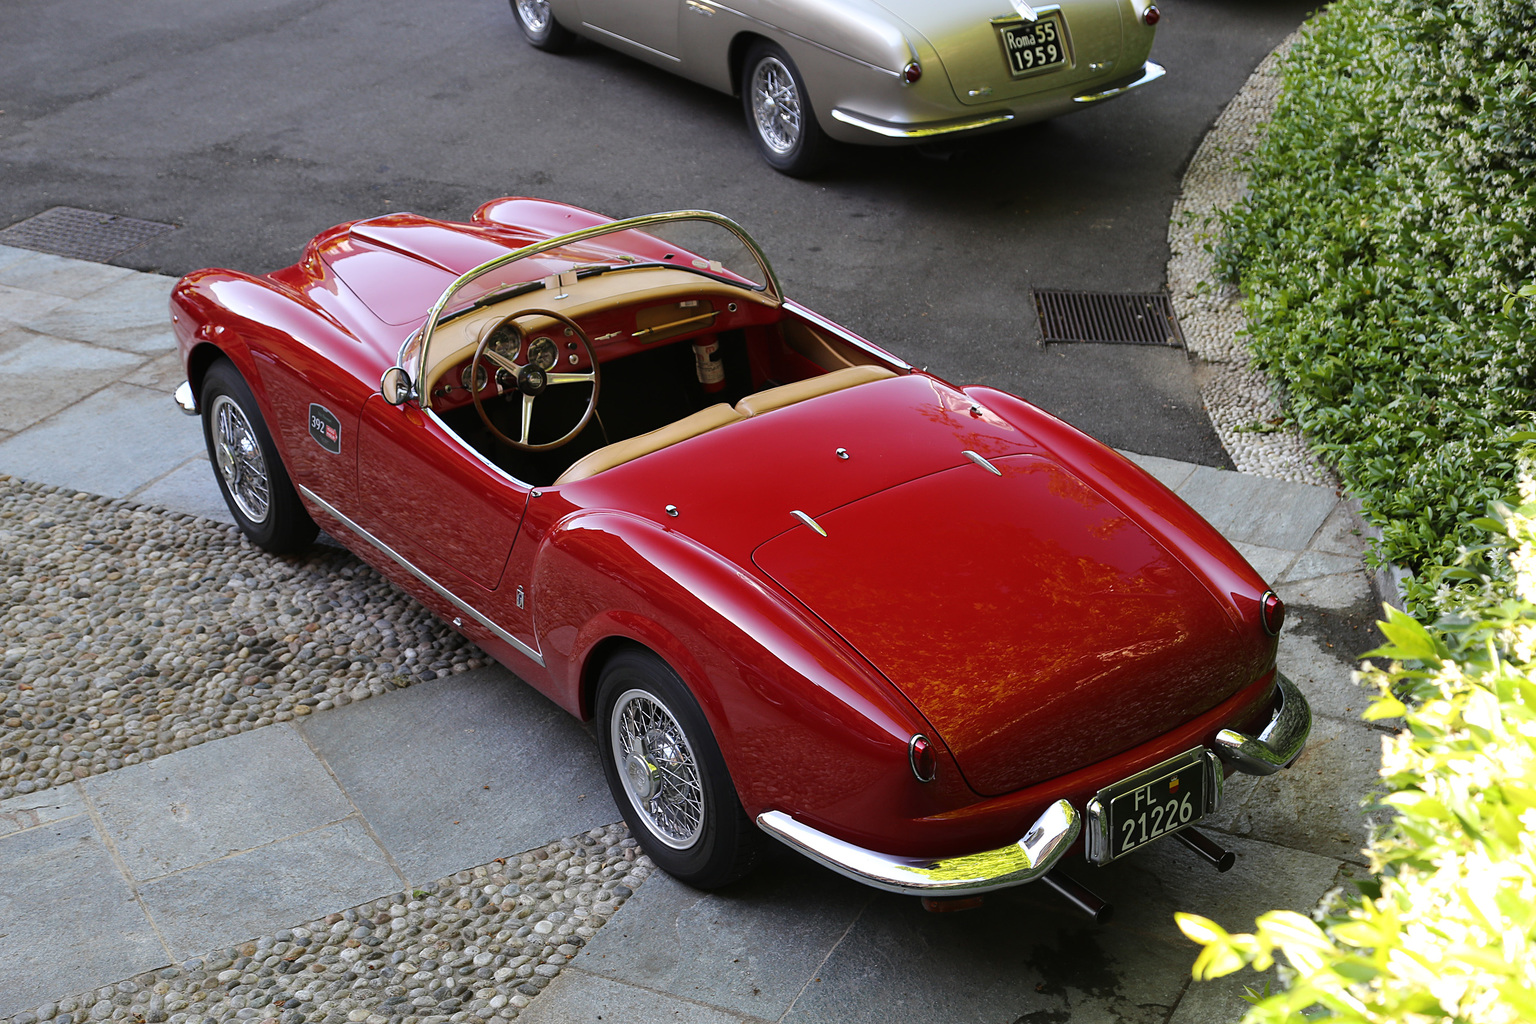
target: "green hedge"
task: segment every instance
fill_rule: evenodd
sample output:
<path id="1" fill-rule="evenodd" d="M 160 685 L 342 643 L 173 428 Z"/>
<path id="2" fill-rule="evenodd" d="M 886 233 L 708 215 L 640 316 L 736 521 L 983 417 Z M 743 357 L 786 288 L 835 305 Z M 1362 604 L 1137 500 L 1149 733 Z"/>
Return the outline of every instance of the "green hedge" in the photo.
<path id="1" fill-rule="evenodd" d="M 1365 672 L 1382 694 L 1366 718 L 1406 716 L 1407 725 L 1385 747 L 1381 777 L 1397 818 L 1368 848 L 1376 881 L 1351 898 L 1336 895 L 1312 918 L 1282 910 L 1260 916 L 1254 934 L 1232 935 L 1202 917 L 1178 915 L 1183 931 L 1205 947 L 1193 968 L 1197 979 L 1226 975 L 1248 964 L 1265 971 L 1282 952 L 1289 966 L 1285 990 L 1259 997 L 1245 1019 L 1252 1024 L 1296 1024 L 1322 1016 L 1358 1024 L 1427 1024 L 1434 1021 L 1501 1024 L 1536 1021 L 1536 503 L 1536 488 L 1528 479 L 1522 488 L 1525 507 L 1501 514 L 1515 587 L 1489 585 L 1474 597 L 1463 591 L 1463 613 L 1430 630 L 1396 610 L 1382 627 L 1389 645 L 1372 654 L 1392 660 L 1390 668 Z"/>
<path id="2" fill-rule="evenodd" d="M 1529 438 L 1536 390 L 1536 303 L 1511 299 L 1536 277 L 1536 4 L 1529 0 L 1338 0 L 1310 26 L 1284 63 L 1284 89 L 1266 138 L 1252 160 L 1249 197 L 1230 212 L 1217 256 L 1222 271 L 1242 284 L 1255 359 L 1282 387 L 1289 414 L 1384 531 L 1381 557 L 1418 572 L 1451 562 L 1476 533 L 1469 520 L 1512 490 L 1516 451 Z M 1426 609 L 1431 594 L 1417 582 L 1410 605 Z"/>

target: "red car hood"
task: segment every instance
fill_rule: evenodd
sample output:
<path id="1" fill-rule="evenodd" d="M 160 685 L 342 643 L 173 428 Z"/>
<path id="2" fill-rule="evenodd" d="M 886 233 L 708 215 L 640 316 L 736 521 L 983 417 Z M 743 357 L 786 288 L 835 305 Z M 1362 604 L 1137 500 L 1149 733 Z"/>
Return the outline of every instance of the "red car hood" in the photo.
<path id="1" fill-rule="evenodd" d="M 1251 679 L 1263 638 L 1246 635 L 1186 564 L 1025 433 L 932 378 L 914 375 L 856 387 L 725 427 L 564 488 L 579 505 L 637 510 L 775 581 L 848 641 L 927 717 L 977 793 L 994 796 L 1093 763 L 1167 731 L 1215 705 Z M 968 449 L 983 454 L 1002 474 L 997 476 L 962 454 Z M 793 510 L 811 515 L 827 536 L 795 522 Z M 679 511 L 674 519 L 660 513 L 669 504 Z"/>

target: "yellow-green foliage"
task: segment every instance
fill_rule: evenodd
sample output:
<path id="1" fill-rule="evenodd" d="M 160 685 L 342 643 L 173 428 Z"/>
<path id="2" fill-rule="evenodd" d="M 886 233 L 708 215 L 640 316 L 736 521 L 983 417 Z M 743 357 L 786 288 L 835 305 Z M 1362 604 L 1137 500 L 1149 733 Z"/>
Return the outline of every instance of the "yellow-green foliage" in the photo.
<path id="1" fill-rule="evenodd" d="M 1287 988 L 1257 1001 L 1246 1017 L 1247 1022 L 1298 1022 L 1307 1007 L 1320 1006 L 1339 1021 L 1416 1023 L 1445 1020 L 1478 1024 L 1536 1021 L 1536 485 L 1526 478 L 1519 510 L 1498 509 L 1514 574 L 1514 597 L 1507 584 L 1490 586 L 1468 600 L 1461 614 L 1429 629 L 1395 610 L 1381 627 L 1389 642 L 1371 656 L 1392 660 L 1387 669 L 1371 668 L 1362 674 L 1381 690 L 1366 718 L 1405 717 L 1407 727 L 1384 744 L 1382 779 L 1397 820 L 1368 847 L 1376 882 L 1352 897 L 1334 897 L 1312 918 L 1282 910 L 1260 916 L 1253 934 L 1232 935 L 1202 917 L 1178 915 L 1184 933 L 1204 946 L 1193 969 L 1201 980 L 1229 974 L 1247 964 L 1266 971 L 1280 952 L 1289 963 Z"/>

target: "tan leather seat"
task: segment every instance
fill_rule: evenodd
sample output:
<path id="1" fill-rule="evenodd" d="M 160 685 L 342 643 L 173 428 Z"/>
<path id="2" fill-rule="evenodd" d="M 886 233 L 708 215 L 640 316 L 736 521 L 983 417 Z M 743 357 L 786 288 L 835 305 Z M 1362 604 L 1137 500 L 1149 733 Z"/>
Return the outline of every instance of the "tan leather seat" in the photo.
<path id="1" fill-rule="evenodd" d="M 809 399 L 873 381 L 897 376 L 894 372 L 884 367 L 875 365 L 857 365 L 783 385 L 747 396 L 736 403 L 735 411 L 743 417 L 750 417 L 788 406 Z"/>
<path id="2" fill-rule="evenodd" d="M 579 481 L 677 443 L 743 419 L 742 415 L 722 402 L 652 431 L 605 446 L 585 456 L 573 464 L 556 479 L 555 484 Z"/>

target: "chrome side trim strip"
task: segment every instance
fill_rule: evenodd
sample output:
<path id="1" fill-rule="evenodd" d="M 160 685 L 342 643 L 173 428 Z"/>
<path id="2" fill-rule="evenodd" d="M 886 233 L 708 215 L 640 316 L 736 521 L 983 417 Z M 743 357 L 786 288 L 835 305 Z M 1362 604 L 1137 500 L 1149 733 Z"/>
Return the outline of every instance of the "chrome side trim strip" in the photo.
<path id="1" fill-rule="evenodd" d="M 191 386 L 189 381 L 183 381 L 175 390 L 173 397 L 175 402 L 182 412 L 188 415 L 195 416 L 199 414 Z"/>
<path id="2" fill-rule="evenodd" d="M 1312 718 L 1308 702 L 1293 682 L 1276 670 L 1279 704 L 1270 721 L 1256 738 L 1229 728 L 1221 730 L 1215 738 L 1216 753 L 1238 771 L 1252 775 L 1270 775 L 1294 762 L 1304 747 L 1310 731 Z"/>
<path id="3" fill-rule="evenodd" d="M 1127 84 L 1097 92 L 1079 94 L 1073 97 L 1074 102 L 1084 104 L 1097 102 L 1115 97 L 1128 91 L 1150 83 L 1165 76 L 1166 69 L 1155 62 L 1147 61 L 1143 66 L 1139 77 Z"/>
<path id="4" fill-rule="evenodd" d="M 1014 114 L 1007 112 L 987 115 L 957 123 L 949 122 L 936 125 L 899 125 L 874 119 L 839 108 L 834 108 L 831 115 L 834 119 L 888 138 L 919 139 L 973 130 L 1004 123 L 1014 120 Z"/>
<path id="5" fill-rule="evenodd" d="M 583 22 L 582 27 L 586 31 L 603 35 L 620 42 L 626 44 L 676 63 L 681 63 L 681 58 L 656 49 L 614 32 L 601 28 L 590 23 Z"/>
<path id="6" fill-rule="evenodd" d="M 306 487 L 299 485 L 298 489 L 306 497 L 357 534 L 367 540 L 379 550 L 488 630 L 499 639 L 515 649 L 542 668 L 545 663 L 540 653 L 525 644 L 500 627 L 480 612 L 432 579 L 427 574 Z"/>
<path id="7" fill-rule="evenodd" d="M 1081 826 L 1079 814 L 1066 800 L 1059 800 L 1046 809 L 1017 843 L 994 850 L 940 860 L 898 857 L 873 851 L 839 840 L 774 809 L 758 815 L 756 824 L 766 832 L 815 861 L 851 879 L 882 890 L 912 895 L 978 894 L 1032 882 L 1052 869 L 1075 841 Z"/>

